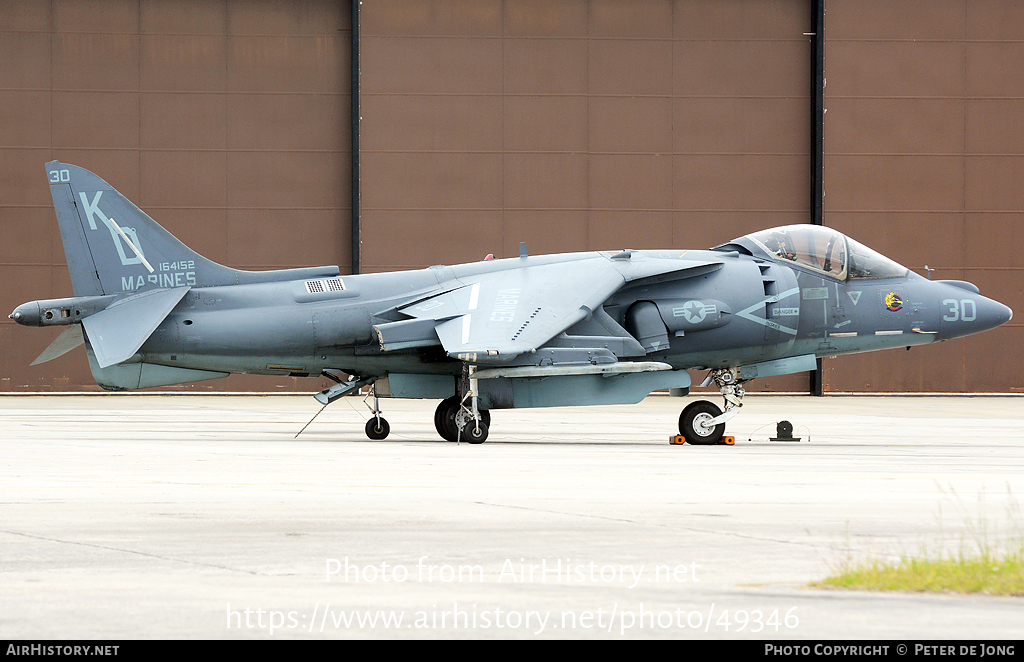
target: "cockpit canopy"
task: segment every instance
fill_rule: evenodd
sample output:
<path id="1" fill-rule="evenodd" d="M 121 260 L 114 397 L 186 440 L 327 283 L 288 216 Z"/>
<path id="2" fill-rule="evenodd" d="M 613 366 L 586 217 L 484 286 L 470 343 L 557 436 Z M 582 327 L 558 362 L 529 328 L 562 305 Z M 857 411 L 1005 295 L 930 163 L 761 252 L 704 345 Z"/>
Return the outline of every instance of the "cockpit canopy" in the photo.
<path id="1" fill-rule="evenodd" d="M 859 279 L 905 277 L 908 270 L 892 260 L 830 228 L 813 225 L 793 225 L 766 230 L 753 233 L 732 243 L 741 244 L 748 240 L 773 258 L 782 261 L 789 261 L 840 280 Z"/>

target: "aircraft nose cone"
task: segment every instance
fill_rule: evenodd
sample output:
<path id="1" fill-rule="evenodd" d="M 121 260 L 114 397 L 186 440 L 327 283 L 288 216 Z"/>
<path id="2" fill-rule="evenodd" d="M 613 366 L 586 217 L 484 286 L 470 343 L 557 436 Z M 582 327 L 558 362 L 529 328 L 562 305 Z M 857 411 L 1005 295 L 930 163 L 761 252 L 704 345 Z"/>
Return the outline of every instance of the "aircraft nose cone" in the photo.
<path id="1" fill-rule="evenodd" d="M 981 332 L 999 327 L 1009 321 L 1012 317 L 1012 310 L 1007 306 L 999 302 L 979 295 L 959 301 L 957 306 L 947 303 L 950 318 L 959 312 L 960 320 L 948 322 L 955 336 L 967 335 Z M 976 309 L 972 310 L 970 304 L 975 301 Z"/>
<path id="2" fill-rule="evenodd" d="M 994 300 L 979 296 L 977 318 L 972 325 L 972 332 L 976 332 L 995 328 L 1009 321 L 1012 316 L 1012 310 L 1007 306 Z"/>
<path id="3" fill-rule="evenodd" d="M 950 339 L 978 333 L 1001 326 L 1012 318 L 1012 311 L 1008 306 L 979 294 L 976 287 L 968 283 L 946 281 L 935 283 L 938 287 L 934 292 L 938 295 L 935 302 L 939 304 L 940 329 L 938 339 Z"/>
<path id="4" fill-rule="evenodd" d="M 995 323 L 994 326 L 999 326 L 1008 322 L 1012 319 L 1013 313 L 1012 309 L 1005 305 L 998 302 L 993 301 L 997 310 L 994 316 Z"/>

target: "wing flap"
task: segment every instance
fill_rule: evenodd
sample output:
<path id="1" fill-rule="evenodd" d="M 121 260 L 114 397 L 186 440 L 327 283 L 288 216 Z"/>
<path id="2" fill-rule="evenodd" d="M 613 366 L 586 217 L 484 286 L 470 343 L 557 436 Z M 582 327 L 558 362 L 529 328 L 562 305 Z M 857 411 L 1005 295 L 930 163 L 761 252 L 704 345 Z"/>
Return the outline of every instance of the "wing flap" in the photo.
<path id="1" fill-rule="evenodd" d="M 172 289 L 153 290 L 118 300 L 102 311 L 84 318 L 82 323 L 100 369 L 125 361 L 133 356 L 191 288 L 186 286 Z"/>

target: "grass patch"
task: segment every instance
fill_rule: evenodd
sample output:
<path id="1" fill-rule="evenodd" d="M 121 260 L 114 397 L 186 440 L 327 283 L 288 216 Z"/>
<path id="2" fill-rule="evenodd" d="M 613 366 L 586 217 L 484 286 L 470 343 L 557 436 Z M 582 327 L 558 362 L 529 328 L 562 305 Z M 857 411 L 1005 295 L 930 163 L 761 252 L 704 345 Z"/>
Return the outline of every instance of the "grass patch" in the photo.
<path id="1" fill-rule="evenodd" d="M 938 559 L 905 557 L 894 563 L 872 560 L 846 564 L 838 573 L 814 584 L 821 587 L 887 591 L 922 592 L 946 592 L 1024 597 L 1024 548 L 1002 555 L 984 554 L 972 557 L 936 558 Z"/>
<path id="2" fill-rule="evenodd" d="M 1008 487 L 1007 518 L 1014 533 L 1001 544 L 993 544 L 991 538 L 998 538 L 991 522 L 985 517 L 966 517 L 958 553 L 902 555 L 897 562 L 874 559 L 854 561 L 849 544 L 849 531 L 847 531 L 846 557 L 834 574 L 811 585 L 819 587 L 887 591 L 918 592 L 941 592 L 1024 597 L 1024 539 L 1021 508 Z M 962 513 L 963 506 L 955 491 L 940 490 L 949 495 Z M 940 537 L 945 538 L 940 509 L 939 521 Z M 947 545 L 940 544 L 939 549 L 948 549 Z M 984 506 L 984 491 L 980 496 Z"/>

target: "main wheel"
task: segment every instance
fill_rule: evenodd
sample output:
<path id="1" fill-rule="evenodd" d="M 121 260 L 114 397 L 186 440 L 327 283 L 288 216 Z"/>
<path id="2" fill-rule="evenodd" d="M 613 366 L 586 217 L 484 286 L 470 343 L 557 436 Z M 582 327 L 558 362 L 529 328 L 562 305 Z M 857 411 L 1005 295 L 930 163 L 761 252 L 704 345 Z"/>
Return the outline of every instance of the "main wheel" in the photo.
<path id="1" fill-rule="evenodd" d="M 722 410 L 716 405 L 709 401 L 698 401 L 690 404 L 681 411 L 679 422 L 679 431 L 688 443 L 695 445 L 709 445 L 718 443 L 724 434 L 725 428 L 725 423 L 721 423 L 708 429 L 702 425 L 722 414 Z"/>
<path id="2" fill-rule="evenodd" d="M 458 431 L 455 425 L 454 419 L 459 407 L 459 400 L 457 396 L 451 396 L 440 403 L 435 411 L 434 420 L 435 428 L 439 435 L 447 441 L 456 442 Z"/>
<path id="3" fill-rule="evenodd" d="M 440 403 L 435 411 L 434 418 L 435 429 L 442 438 L 450 442 L 456 442 L 459 438 L 459 432 L 456 421 L 456 417 L 461 407 L 459 396 L 451 396 Z M 491 418 L 489 410 L 479 410 L 481 421 L 489 427 Z M 464 433 L 461 438 L 465 439 Z"/>
<path id="4" fill-rule="evenodd" d="M 382 417 L 375 417 L 368 420 L 365 427 L 365 432 L 368 438 L 372 440 L 383 440 L 389 435 L 390 429 L 389 423 Z"/>

